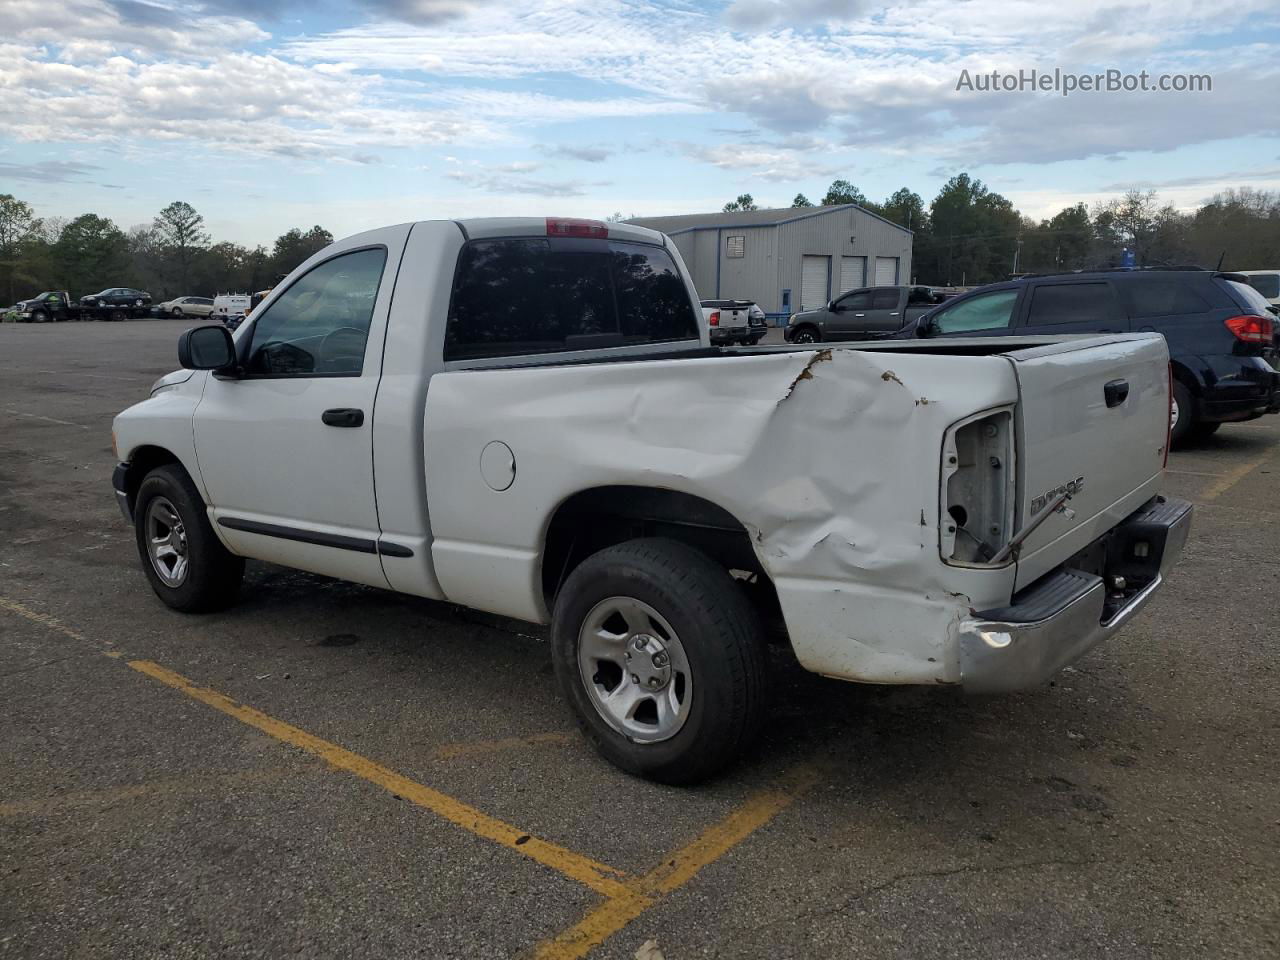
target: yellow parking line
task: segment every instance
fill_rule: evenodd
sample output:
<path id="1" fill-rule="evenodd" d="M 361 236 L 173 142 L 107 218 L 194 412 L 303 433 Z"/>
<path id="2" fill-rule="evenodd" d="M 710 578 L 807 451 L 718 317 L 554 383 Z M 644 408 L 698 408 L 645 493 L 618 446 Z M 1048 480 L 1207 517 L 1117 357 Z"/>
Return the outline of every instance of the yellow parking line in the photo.
<path id="1" fill-rule="evenodd" d="M 813 765 L 802 765 L 752 795 L 742 805 L 641 877 L 629 877 L 625 872 L 533 836 L 437 790 L 414 781 L 368 759 L 272 717 L 212 689 L 198 686 L 187 678 L 150 660 L 129 660 L 127 666 L 276 739 L 318 757 L 332 767 L 353 774 L 431 812 L 473 834 L 510 849 L 588 887 L 606 898 L 574 925 L 536 947 L 536 960 L 579 960 L 667 896 L 690 882 L 702 870 L 731 851 L 816 785 L 819 773 Z M 441 747 L 436 756 L 444 758 L 487 752 L 530 743 L 559 742 L 567 735 L 555 731 L 529 737 Z M 0 596 L 0 607 L 77 640 L 87 639 L 58 620 Z M 130 799 L 148 788 L 121 788 L 112 799 Z M 21 812 L 21 803 L 0 807 L 0 812 Z M 116 650 L 103 650 L 108 657 L 121 658 Z"/>
<path id="2" fill-rule="evenodd" d="M 806 765 L 796 769 L 774 784 L 755 793 L 740 807 L 677 852 L 665 858 L 658 867 L 632 882 L 626 895 L 612 897 L 590 911 L 576 924 L 539 946 L 535 954 L 536 960 L 580 960 L 655 904 L 661 898 L 688 883 L 704 868 L 726 854 L 785 809 L 817 782 L 818 774 L 814 767 Z"/>
<path id="3" fill-rule="evenodd" d="M 132 660 L 127 663 L 132 668 L 280 741 L 320 757 L 333 767 L 353 774 L 415 804 L 476 835 L 499 844 L 560 873 L 609 898 L 632 896 L 631 891 L 622 883 L 623 872 L 527 833 L 439 791 L 416 782 L 368 759 L 267 715 L 211 689 L 197 686 L 185 677 L 150 661 Z"/>
<path id="4" fill-rule="evenodd" d="M 1268 453 L 1223 474 L 1219 480 L 1208 488 L 1202 495 L 1201 499 L 1207 501 L 1214 500 L 1272 458 L 1272 453 Z"/>

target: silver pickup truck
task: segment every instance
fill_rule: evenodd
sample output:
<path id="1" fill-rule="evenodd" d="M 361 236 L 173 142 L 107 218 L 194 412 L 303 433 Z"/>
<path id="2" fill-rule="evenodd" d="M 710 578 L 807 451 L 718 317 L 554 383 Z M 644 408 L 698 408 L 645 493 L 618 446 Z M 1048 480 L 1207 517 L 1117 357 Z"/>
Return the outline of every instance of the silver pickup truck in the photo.
<path id="1" fill-rule="evenodd" d="M 154 592 L 170 607 L 193 614 L 233 602 L 247 557 L 547 625 L 559 689 L 591 743 L 619 767 L 666 782 L 696 782 L 734 760 L 766 721 L 774 635 L 808 671 L 861 683 L 951 685 L 982 693 L 1032 688 L 1123 626 L 1158 590 L 1188 535 L 1191 505 L 1160 496 L 1169 429 L 1168 352 L 1159 335 L 899 341 L 840 347 L 713 348 L 677 248 L 662 234 L 625 224 L 508 218 L 408 223 L 353 236 L 316 254 L 276 287 L 233 334 L 220 324 L 188 330 L 179 343 L 180 370 L 157 381 L 148 397 L 115 418 L 115 490 Z"/>

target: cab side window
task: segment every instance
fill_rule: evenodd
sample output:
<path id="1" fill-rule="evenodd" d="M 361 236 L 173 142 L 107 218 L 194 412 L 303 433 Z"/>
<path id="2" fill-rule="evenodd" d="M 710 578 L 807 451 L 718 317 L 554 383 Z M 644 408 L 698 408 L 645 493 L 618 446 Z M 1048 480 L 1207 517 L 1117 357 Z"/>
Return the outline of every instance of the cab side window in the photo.
<path id="1" fill-rule="evenodd" d="M 838 312 L 853 311 L 864 311 L 870 308 L 872 299 L 871 291 L 860 291 L 848 295 L 836 302 L 835 307 Z"/>
<path id="2" fill-rule="evenodd" d="M 1010 326 L 1019 290 L 1001 290 L 977 295 L 959 302 L 934 315 L 932 326 L 935 335 L 1006 328 Z"/>
<path id="3" fill-rule="evenodd" d="M 248 375 L 269 377 L 358 376 L 362 371 L 367 337 L 386 258 L 385 248 L 373 248 L 344 254 L 322 262 L 292 284 L 255 322 L 247 361 Z"/>
<path id="4" fill-rule="evenodd" d="M 873 291 L 871 309 L 882 310 L 893 310 L 897 308 L 900 300 L 900 292 L 895 288 L 884 288 Z"/>

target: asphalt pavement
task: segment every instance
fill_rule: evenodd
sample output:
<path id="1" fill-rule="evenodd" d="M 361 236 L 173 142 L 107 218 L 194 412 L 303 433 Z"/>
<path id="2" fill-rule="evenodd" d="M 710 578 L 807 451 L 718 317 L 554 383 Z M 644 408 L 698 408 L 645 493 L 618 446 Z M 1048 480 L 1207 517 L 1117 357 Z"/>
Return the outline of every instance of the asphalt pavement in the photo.
<path id="1" fill-rule="evenodd" d="M 1167 492 L 1198 504 L 1191 542 L 1163 592 L 1122 634 L 1037 692 L 973 699 L 947 689 L 861 687 L 806 675 L 780 650 L 772 659 L 775 707 L 764 741 L 741 765 L 710 785 L 676 790 L 632 779 L 603 763 L 578 738 L 556 693 L 543 629 L 252 562 L 240 603 L 224 613 L 194 618 L 169 611 L 151 594 L 110 489 L 110 419 L 174 366 L 180 321 L 0 326 L 0 957 L 43 958 L 224 957 L 634 957 L 651 940 L 668 960 L 688 958 L 1255 958 L 1280 956 L 1280 610 L 1279 417 L 1223 428 L 1206 444 L 1170 457 Z"/>

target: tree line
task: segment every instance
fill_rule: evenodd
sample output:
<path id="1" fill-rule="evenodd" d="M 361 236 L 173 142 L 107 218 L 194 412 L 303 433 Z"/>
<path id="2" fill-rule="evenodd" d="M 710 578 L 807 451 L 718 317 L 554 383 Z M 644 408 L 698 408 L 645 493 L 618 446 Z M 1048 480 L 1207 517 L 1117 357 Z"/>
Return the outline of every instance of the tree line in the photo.
<path id="1" fill-rule="evenodd" d="M 1135 266 L 1198 266 L 1233 270 L 1280 268 L 1280 193 L 1243 188 L 1223 191 L 1189 213 L 1160 201 L 1155 190 L 1134 190 L 1090 208 L 1081 203 L 1066 207 L 1051 217 L 1037 221 L 1020 213 L 1007 198 L 989 189 L 982 181 L 961 172 L 946 182 L 928 207 L 919 194 L 904 186 L 881 202 L 871 201 L 851 182 L 839 178 L 832 183 L 819 205 L 855 203 L 888 220 L 913 231 L 913 280 L 936 285 L 980 284 L 1006 279 L 1015 274 L 1060 272 L 1125 266 L 1127 249 Z M 722 208 L 727 212 L 759 209 L 751 194 L 742 194 Z M 816 206 L 806 196 L 798 193 L 790 205 L 795 208 Z"/>
<path id="2" fill-rule="evenodd" d="M 218 293 L 248 293 L 267 288 L 314 253 L 333 242 L 332 233 L 317 225 L 305 230 L 295 227 L 278 237 L 270 249 L 262 245 L 251 248 L 227 241 L 213 242 L 202 216 L 188 202 L 174 201 L 161 210 L 150 223 L 123 230 L 111 220 L 89 212 L 73 218 L 38 217 L 31 205 L 9 194 L 0 194 L 0 298 L 6 305 L 45 290 L 66 290 L 76 297 L 114 286 L 136 287 L 150 292 L 156 302 L 187 295 L 212 296 Z"/>

